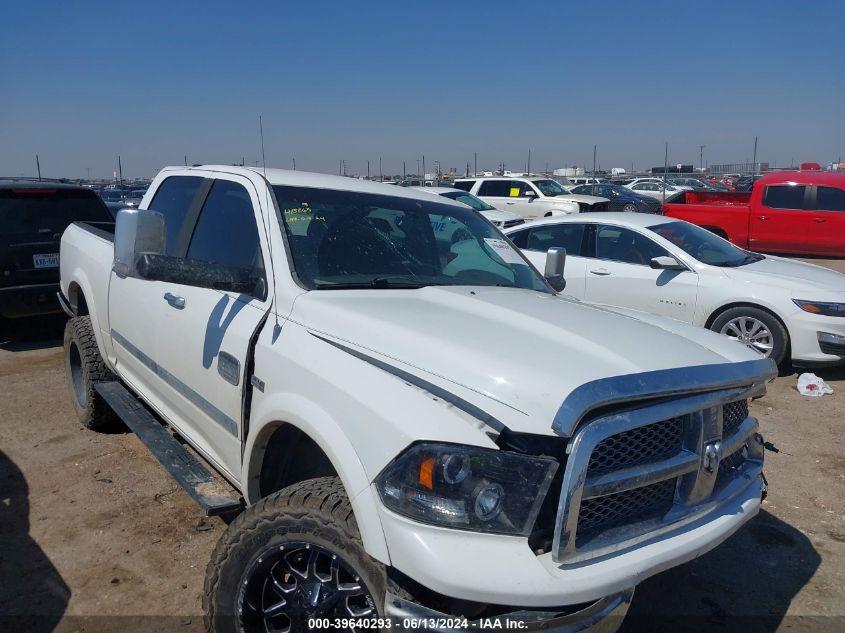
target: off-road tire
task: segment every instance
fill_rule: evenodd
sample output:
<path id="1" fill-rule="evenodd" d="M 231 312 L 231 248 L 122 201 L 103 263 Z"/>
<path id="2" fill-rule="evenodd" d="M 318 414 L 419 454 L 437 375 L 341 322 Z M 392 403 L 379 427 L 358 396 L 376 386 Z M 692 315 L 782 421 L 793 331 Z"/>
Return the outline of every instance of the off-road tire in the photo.
<path id="1" fill-rule="evenodd" d="M 369 556 L 364 549 L 350 503 L 340 480 L 336 477 L 321 477 L 297 483 L 267 497 L 247 509 L 230 524 L 218 542 L 207 567 L 203 597 L 206 630 L 215 633 L 233 633 L 241 630 L 239 613 L 240 589 L 248 580 L 247 575 L 252 565 L 266 552 L 274 551 L 287 542 L 310 543 L 334 552 L 353 568 L 371 595 L 379 617 L 384 617 L 384 599 L 387 583 L 386 569 L 383 565 Z"/>
<path id="2" fill-rule="evenodd" d="M 730 321 L 743 316 L 758 320 L 766 326 L 772 335 L 772 349 L 769 357 L 779 366 L 783 363 L 789 350 L 789 336 L 787 330 L 778 318 L 766 310 L 749 306 L 739 306 L 723 311 L 713 321 L 709 329 L 719 333 L 724 325 Z"/>
<path id="3" fill-rule="evenodd" d="M 73 406 L 79 420 L 82 425 L 91 430 L 106 430 L 119 425 L 119 418 L 93 388 L 97 383 L 117 380 L 116 376 L 109 370 L 101 357 L 89 315 L 71 318 L 66 324 L 64 334 L 64 345 L 66 378 Z"/>

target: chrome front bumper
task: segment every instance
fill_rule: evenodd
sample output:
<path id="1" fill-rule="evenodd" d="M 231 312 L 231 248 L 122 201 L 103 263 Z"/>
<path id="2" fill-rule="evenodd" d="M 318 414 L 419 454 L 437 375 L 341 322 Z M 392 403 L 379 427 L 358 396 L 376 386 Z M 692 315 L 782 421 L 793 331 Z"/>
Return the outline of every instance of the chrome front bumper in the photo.
<path id="1" fill-rule="evenodd" d="M 517 610 L 488 618 L 468 620 L 440 612 L 406 600 L 387 592 L 385 602 L 385 615 L 391 619 L 394 630 L 404 631 L 421 630 L 439 633 L 473 630 L 477 631 L 498 630 L 541 631 L 545 633 L 573 633 L 583 631 L 594 633 L 615 633 L 621 625 L 628 610 L 634 594 L 634 587 L 625 591 L 602 598 L 577 611 L 560 616 L 561 610 L 539 609 Z"/>

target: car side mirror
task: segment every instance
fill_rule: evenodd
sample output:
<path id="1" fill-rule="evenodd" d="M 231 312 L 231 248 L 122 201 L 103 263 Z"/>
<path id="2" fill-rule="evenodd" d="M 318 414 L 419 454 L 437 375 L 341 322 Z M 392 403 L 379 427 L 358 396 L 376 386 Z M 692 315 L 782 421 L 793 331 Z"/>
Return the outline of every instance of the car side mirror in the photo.
<path id="1" fill-rule="evenodd" d="M 535 191 L 531 189 L 527 189 L 524 193 L 524 196 L 530 199 L 537 197 L 537 195 Z"/>
<path id="2" fill-rule="evenodd" d="M 155 211 L 133 208 L 125 208 L 118 211 L 116 217 L 113 262 L 113 270 L 119 277 L 140 277 L 138 270 L 139 258 L 147 254 L 161 255 L 165 252 L 166 242 L 166 227 L 163 215 Z"/>
<path id="3" fill-rule="evenodd" d="M 683 271 L 688 270 L 686 266 L 678 261 L 677 259 L 671 256 L 659 256 L 651 259 L 649 264 L 652 269 Z"/>
<path id="4" fill-rule="evenodd" d="M 552 288 L 558 292 L 564 291 L 566 285 L 564 274 L 566 255 L 566 248 L 552 247 L 547 252 L 544 276 L 546 280 Z"/>
<path id="5" fill-rule="evenodd" d="M 266 298 L 267 287 L 262 270 L 235 266 L 213 262 L 193 260 L 170 256 L 151 254 L 140 255 L 137 265 L 138 276 L 143 279 L 239 293 L 248 295 L 262 299 Z"/>

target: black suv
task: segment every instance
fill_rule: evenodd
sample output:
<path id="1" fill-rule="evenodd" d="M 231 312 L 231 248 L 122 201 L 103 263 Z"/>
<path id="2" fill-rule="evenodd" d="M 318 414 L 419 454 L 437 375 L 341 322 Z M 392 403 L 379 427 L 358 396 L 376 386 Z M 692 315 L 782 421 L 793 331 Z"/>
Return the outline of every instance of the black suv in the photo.
<path id="1" fill-rule="evenodd" d="M 113 229 L 115 219 L 95 192 L 80 186 L 24 180 L 0 181 L 0 317 L 11 318 L 58 312 L 62 310 L 56 295 L 59 289 L 59 247 L 62 234 L 69 224 L 76 221 L 83 221 L 105 229 Z"/>

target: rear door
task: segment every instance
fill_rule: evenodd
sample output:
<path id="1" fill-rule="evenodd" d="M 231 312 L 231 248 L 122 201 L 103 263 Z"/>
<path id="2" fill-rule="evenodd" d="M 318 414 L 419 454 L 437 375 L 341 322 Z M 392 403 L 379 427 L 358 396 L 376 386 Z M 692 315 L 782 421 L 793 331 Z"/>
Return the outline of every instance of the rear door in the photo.
<path id="1" fill-rule="evenodd" d="M 668 251 L 648 237 L 630 228 L 604 224 L 591 225 L 592 235 L 588 237 L 589 257 L 586 264 L 585 300 L 595 303 L 631 308 L 691 323 L 694 315 L 698 291 L 698 274 L 691 270 L 681 271 L 657 270 L 649 267 L 651 258 L 670 255 Z"/>
<path id="2" fill-rule="evenodd" d="M 566 248 L 567 255 L 564 276 L 567 285 L 562 293 L 580 299 L 584 299 L 585 284 L 586 260 L 582 255 L 586 225 L 582 223 L 566 222 L 567 223 L 546 224 L 530 227 L 509 236 L 536 268 L 542 273 L 544 272 L 548 250 L 553 247 Z"/>
<path id="3" fill-rule="evenodd" d="M 812 217 L 805 209 L 805 202 L 809 192 L 805 185 L 783 183 L 765 186 L 760 205 L 752 205 L 749 220 L 749 247 L 753 250 L 787 253 L 817 253 L 819 239 L 823 230 L 822 226 L 814 222 Z"/>
<path id="4" fill-rule="evenodd" d="M 845 189 L 821 185 L 811 188 L 807 212 L 810 217 L 814 233 L 817 237 L 812 245 L 815 254 L 839 257 L 845 256 Z"/>
<path id="5" fill-rule="evenodd" d="M 261 202 L 252 182 L 242 176 L 215 174 L 215 179 L 195 219 L 188 217 L 186 224 L 191 228 L 185 251 L 186 259 L 198 262 L 214 262 L 253 270 L 257 281 L 255 288 L 248 292 L 239 293 L 174 283 L 162 283 L 155 301 L 162 311 L 157 330 L 157 360 L 172 377 L 167 381 L 165 399 L 176 426 L 187 430 L 199 449 L 237 480 L 239 476 L 243 391 L 249 363 L 250 342 L 270 308 L 270 280 L 264 263 L 269 261 L 263 227 Z"/>

